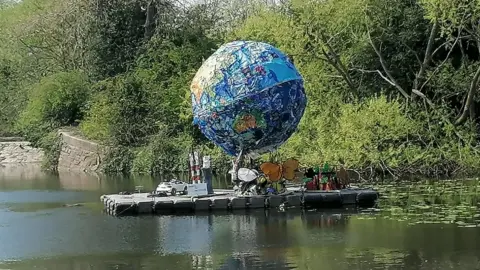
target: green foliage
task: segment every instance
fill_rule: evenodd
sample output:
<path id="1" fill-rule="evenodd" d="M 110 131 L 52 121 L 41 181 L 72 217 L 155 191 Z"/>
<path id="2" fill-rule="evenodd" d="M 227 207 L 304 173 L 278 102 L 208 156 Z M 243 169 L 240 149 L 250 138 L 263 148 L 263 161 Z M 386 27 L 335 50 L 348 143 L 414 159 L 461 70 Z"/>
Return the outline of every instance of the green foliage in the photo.
<path id="1" fill-rule="evenodd" d="M 108 140 L 112 135 L 114 117 L 116 117 L 117 113 L 116 109 L 109 100 L 108 96 L 104 92 L 100 92 L 93 95 L 89 102 L 87 109 L 85 118 L 80 124 L 80 128 L 83 134 L 89 139 L 96 141 L 104 142 Z"/>
<path id="2" fill-rule="evenodd" d="M 59 127 L 73 124 L 78 120 L 82 118 L 83 109 L 89 96 L 89 83 L 87 77 L 83 74 L 79 72 L 60 72 L 44 78 L 38 83 L 32 86 L 29 92 L 28 103 L 25 109 L 21 114 L 19 119 L 17 128 L 33 142 L 37 142 L 47 133 Z"/>
<path id="3" fill-rule="evenodd" d="M 218 174 L 219 175 L 223 174 L 227 174 L 230 169 L 231 171 L 232 165 L 232 157 L 228 156 L 223 150 L 218 147 L 216 147 L 211 143 L 207 144 L 203 144 L 200 150 L 203 155 L 210 155 L 211 159 L 211 165 L 212 171 Z"/>
<path id="4" fill-rule="evenodd" d="M 401 145 L 408 139 L 408 135 L 415 129 L 415 123 L 404 116 L 398 102 L 394 100 L 389 102 L 384 96 L 379 97 L 358 105 L 350 104 L 344 105 L 341 109 L 341 114 L 338 119 L 338 130 L 329 136 L 331 141 L 332 149 L 324 155 L 330 160 L 343 160 L 345 165 L 349 167 L 363 167 L 366 165 L 380 166 L 380 162 L 397 163 L 396 159 L 402 152 Z M 390 164 L 396 168 L 399 164 Z M 343 153 L 343 156 L 338 156 L 339 153 Z"/>
<path id="5" fill-rule="evenodd" d="M 39 143 L 39 147 L 40 147 L 44 150 L 45 156 L 42 163 L 42 167 L 47 170 L 52 171 L 56 171 L 58 168 L 58 162 L 60 155 L 62 143 L 61 138 L 58 132 L 52 131 L 40 139 Z"/>
<path id="6" fill-rule="evenodd" d="M 371 166 L 375 167 L 384 162 L 396 168 L 399 164 L 398 158 L 403 158 L 403 151 L 405 147 L 405 142 L 417 127 L 415 122 L 406 117 L 400 103 L 396 100 L 388 101 L 384 95 L 377 98 L 373 98 L 360 103 L 345 104 L 339 103 L 337 117 L 328 117 L 328 111 L 317 111 L 314 117 L 310 116 L 310 110 L 299 131 L 281 150 L 283 157 L 294 156 L 300 157 L 300 161 L 311 166 L 325 161 L 333 164 L 340 163 L 353 168 L 363 168 Z"/>
<path id="7" fill-rule="evenodd" d="M 18 76 L 16 68 L 14 65 L 13 61 L 6 59 L 0 59 L 0 136 L 5 136 L 16 133 L 14 129 L 15 121 L 25 102 L 23 95 L 17 92 L 21 92 L 15 89 L 19 87 L 15 79 Z"/>
<path id="8" fill-rule="evenodd" d="M 152 38 L 144 47 L 144 52 L 137 58 L 135 67 L 130 72 L 99 82 L 94 88 L 95 94 L 91 101 L 86 118 L 81 124 L 81 129 L 88 138 L 112 143 L 116 145 L 135 146 L 132 171 L 143 173 L 155 173 L 163 171 L 180 170 L 187 170 L 185 161 L 192 144 L 191 112 L 189 100 L 184 98 L 190 82 L 201 63 L 215 45 L 213 41 L 198 34 L 197 29 L 187 28 L 170 40 L 166 40 L 157 35 Z M 125 152 L 114 152 L 111 157 L 116 153 L 121 155 Z M 112 167 L 123 167 L 116 165 Z"/>
<path id="9" fill-rule="evenodd" d="M 150 98 L 150 94 L 142 88 L 140 80 L 133 74 L 124 74 L 98 83 L 94 88 L 97 92 L 94 96 L 90 105 L 90 109 L 87 113 L 85 121 L 81 125 L 82 130 L 88 138 L 99 140 L 111 139 L 113 143 L 120 145 L 137 145 L 145 141 L 145 137 L 153 132 L 155 128 L 155 121 L 150 118 L 150 109 L 148 105 Z"/>
<path id="10" fill-rule="evenodd" d="M 139 148 L 136 152 L 135 158 L 133 161 L 132 171 L 139 173 L 148 173 L 152 174 L 155 173 L 170 172 L 187 171 L 188 167 L 187 160 L 188 154 L 192 146 L 190 138 L 187 136 L 177 136 L 167 129 L 169 127 L 163 127 L 160 132 L 150 138 L 150 142 L 144 147 Z"/>
<path id="11" fill-rule="evenodd" d="M 191 124 L 191 118 L 190 97 L 186 98 L 185 93 L 189 91 L 190 83 L 197 70 L 202 62 L 202 59 L 208 57 L 215 45 L 213 41 L 205 37 L 200 37 L 193 36 L 196 32 L 190 33 L 186 29 L 182 36 L 177 37 L 172 41 L 166 41 L 161 39 L 157 36 L 152 38 L 147 47 L 146 51 L 138 59 L 137 67 L 134 71 L 136 76 L 141 83 L 144 91 L 149 93 L 149 100 L 147 105 L 151 110 L 151 116 L 155 121 L 166 124 L 172 129 L 178 132 L 184 131 L 187 126 Z"/>
<path id="12" fill-rule="evenodd" d="M 164 171 L 187 170 L 186 158 L 193 146 L 212 157 L 212 165 L 219 174 L 231 168 L 231 158 L 210 142 L 193 126 L 189 90 L 190 82 L 203 61 L 223 42 L 242 39 L 270 42 L 291 56 L 304 78 L 309 102 L 297 132 L 278 152 L 280 158 L 296 157 L 306 166 L 327 162 L 361 170 L 399 174 L 406 173 L 443 174 L 455 171 L 474 172 L 480 167 L 477 132 L 478 110 L 472 109 L 469 121 L 460 127 L 452 124 L 462 108 L 480 59 L 478 52 L 478 2 L 472 1 L 420 0 L 416 1 L 346 0 L 308 1 L 292 0 L 273 5 L 231 0 L 179 7 L 175 1 L 89 0 L 68 0 L 60 2 L 49 0 L 25 0 L 20 3 L 0 7 L 0 134 L 21 134 L 46 149 L 49 167 L 54 168 L 58 148 L 52 132 L 60 127 L 79 123 L 81 131 L 87 138 L 108 146 L 109 150 L 103 169 L 108 172 L 158 173 Z M 431 54 L 426 48 L 432 33 Z M 411 99 L 412 88 L 421 93 Z M 479 107 L 477 94 L 472 107 Z"/>
<path id="13" fill-rule="evenodd" d="M 144 35 L 145 13 L 141 11 L 141 6 L 143 1 L 127 0 L 122 0 L 108 1 L 102 0 L 97 3 L 92 2 L 90 8 L 93 9 L 94 16 L 88 23 L 92 24 L 94 40 L 92 45 L 94 66 L 94 74 L 101 78 L 113 76 L 125 72 L 130 64 L 134 61 L 137 51 L 142 44 Z"/>
<path id="14" fill-rule="evenodd" d="M 134 158 L 134 154 L 132 150 L 128 147 L 124 146 L 113 146 L 115 147 L 110 147 L 107 151 L 105 158 L 102 162 L 102 171 L 109 173 L 130 173 L 132 166 L 132 162 Z"/>
<path id="15" fill-rule="evenodd" d="M 439 105 L 433 110 L 420 104 L 410 104 L 406 107 L 402 99 L 393 98 L 397 95 L 395 87 L 378 75 L 385 72 L 368 38 L 369 34 L 386 60 L 386 67 L 401 86 L 414 85 L 413 71 L 418 73 L 420 57 L 425 51 L 431 26 L 425 18 L 424 10 L 415 3 L 402 1 L 357 1 L 343 0 L 339 1 L 312 1 L 308 3 L 301 1 L 292 1 L 289 17 L 276 11 L 267 10 L 248 18 L 242 26 L 234 31 L 227 39 L 250 39 L 270 42 L 293 56 L 295 63 L 304 77 L 309 103 L 297 133 L 279 150 L 283 158 L 296 157 L 305 165 L 315 165 L 326 161 L 335 164 L 340 163 L 352 168 L 388 170 L 395 172 L 414 172 L 433 174 L 478 167 L 474 160 L 478 157 L 477 147 L 470 138 L 476 134 L 474 122 L 462 127 L 454 127 L 449 120 L 455 117 L 451 108 L 457 106 L 459 93 L 465 94 L 476 65 L 465 65 L 460 71 L 441 62 L 438 69 L 427 69 L 427 88 L 433 90 Z M 339 58 L 332 58 L 330 54 L 336 54 Z M 377 95 L 382 90 L 386 95 Z M 435 52 L 442 52 L 441 47 Z"/>
<path id="16" fill-rule="evenodd" d="M 455 32 L 457 29 L 466 28 L 473 28 L 478 34 L 477 24 L 480 17 L 480 6 L 478 1 L 459 0 L 452 1 L 446 0 L 420 0 L 419 2 L 422 4 L 426 12 L 426 17 L 432 21 L 438 21 L 442 28 L 442 35 L 448 36 Z"/>
<path id="17" fill-rule="evenodd" d="M 6 8 L 0 10 L 0 70 L 4 71 L 0 77 L 0 132 L 17 133 L 13 128 L 20 112 L 24 111 L 30 91 L 42 78 L 61 72 L 68 72 L 86 67 L 89 53 L 86 47 L 89 36 L 85 27 L 84 20 L 87 14 L 84 9 L 84 0 L 68 0 L 59 2 L 48 0 L 26 0 L 10 5 Z M 80 16 L 82 13 L 85 17 Z"/>

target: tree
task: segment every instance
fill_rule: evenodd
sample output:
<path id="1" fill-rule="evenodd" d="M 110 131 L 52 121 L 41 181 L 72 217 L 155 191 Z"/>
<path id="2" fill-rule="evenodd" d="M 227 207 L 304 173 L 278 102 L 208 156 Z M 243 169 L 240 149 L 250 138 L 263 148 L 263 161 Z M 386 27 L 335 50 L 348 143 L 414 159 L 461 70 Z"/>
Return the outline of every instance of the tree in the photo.
<path id="1" fill-rule="evenodd" d="M 431 21 L 435 27 L 439 29 L 439 35 L 444 38 L 451 48 L 460 47 L 462 62 L 463 65 L 475 65 L 478 60 L 478 52 L 480 49 L 480 28 L 478 25 L 480 18 L 480 1 L 457 0 L 453 1 L 435 0 L 422 0 L 421 2 L 426 10 L 427 16 Z M 469 116 L 474 121 L 476 118 L 474 106 L 475 95 L 479 86 L 480 72 L 480 64 L 472 77 L 468 91 L 466 91 L 461 113 L 454 123 L 458 125 L 465 123 Z M 465 46 L 471 46 L 477 49 L 476 59 L 470 59 L 469 55 L 465 51 Z"/>

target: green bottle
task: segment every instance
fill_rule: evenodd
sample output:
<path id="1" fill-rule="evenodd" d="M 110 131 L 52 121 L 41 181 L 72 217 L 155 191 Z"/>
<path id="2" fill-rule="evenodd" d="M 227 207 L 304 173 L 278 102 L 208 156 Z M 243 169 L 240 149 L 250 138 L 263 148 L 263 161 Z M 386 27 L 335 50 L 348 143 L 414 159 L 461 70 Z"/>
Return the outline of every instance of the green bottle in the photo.
<path id="1" fill-rule="evenodd" d="M 328 173 L 329 171 L 329 166 L 327 162 L 324 165 L 322 172 L 324 173 Z M 328 181 L 328 176 L 323 176 L 321 180 L 322 184 L 326 184 Z"/>

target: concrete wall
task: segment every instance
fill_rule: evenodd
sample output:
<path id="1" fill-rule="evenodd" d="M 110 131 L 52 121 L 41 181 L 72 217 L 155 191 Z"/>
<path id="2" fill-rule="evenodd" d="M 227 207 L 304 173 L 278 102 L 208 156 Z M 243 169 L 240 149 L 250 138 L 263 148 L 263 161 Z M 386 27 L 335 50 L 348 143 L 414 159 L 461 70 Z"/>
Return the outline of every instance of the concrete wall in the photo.
<path id="1" fill-rule="evenodd" d="M 19 140 L 22 138 L 18 138 L 19 141 L 11 140 L 2 140 L 0 137 L 0 164 L 13 164 L 34 163 L 38 163 L 42 162 L 44 154 L 42 150 L 37 148 L 33 148 L 29 142 Z"/>
<path id="2" fill-rule="evenodd" d="M 58 165 L 58 170 L 87 171 L 96 171 L 100 169 L 101 162 L 104 156 L 104 148 L 96 143 L 75 136 L 68 132 L 59 131 L 62 141 L 61 151 L 60 153 Z"/>

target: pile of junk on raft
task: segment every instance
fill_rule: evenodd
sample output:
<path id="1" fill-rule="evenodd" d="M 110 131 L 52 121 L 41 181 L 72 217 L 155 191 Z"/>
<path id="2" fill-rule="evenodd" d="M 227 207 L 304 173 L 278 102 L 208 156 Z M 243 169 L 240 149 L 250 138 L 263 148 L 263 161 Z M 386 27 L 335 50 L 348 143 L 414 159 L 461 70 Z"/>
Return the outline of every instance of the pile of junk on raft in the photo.
<path id="1" fill-rule="evenodd" d="M 238 169 L 236 177 L 233 177 L 234 171 L 230 169 L 229 173 L 232 177 L 233 190 L 235 194 L 248 196 L 255 195 L 280 195 L 292 192 L 325 191 L 329 191 L 342 190 L 350 188 L 350 178 L 348 173 L 343 166 L 334 167 L 326 163 L 321 167 L 320 166 L 301 168 L 299 162 L 295 159 L 289 159 L 282 163 L 268 162 L 264 162 L 258 165 L 250 163 L 250 168 L 243 167 Z M 212 171 L 210 168 L 210 157 L 206 156 L 202 167 L 197 163 L 192 165 L 190 170 L 191 180 L 193 184 L 205 183 L 209 192 L 207 193 L 213 193 L 212 180 Z M 167 182 L 161 182 L 154 193 L 165 196 L 172 195 L 188 195 L 187 189 L 188 183 L 174 179 Z"/>
<path id="2" fill-rule="evenodd" d="M 338 168 L 332 167 L 326 162 L 321 169 L 320 166 L 299 169 L 299 162 L 295 159 L 289 159 L 281 164 L 270 162 L 265 162 L 253 169 L 243 168 L 239 169 L 237 175 L 238 180 L 234 184 L 234 190 L 238 193 L 245 195 L 256 195 L 281 194 L 293 191 L 329 191 L 346 189 L 350 187 L 350 178 L 348 173 L 342 165 Z"/>

